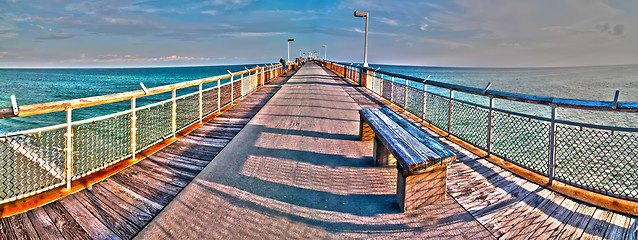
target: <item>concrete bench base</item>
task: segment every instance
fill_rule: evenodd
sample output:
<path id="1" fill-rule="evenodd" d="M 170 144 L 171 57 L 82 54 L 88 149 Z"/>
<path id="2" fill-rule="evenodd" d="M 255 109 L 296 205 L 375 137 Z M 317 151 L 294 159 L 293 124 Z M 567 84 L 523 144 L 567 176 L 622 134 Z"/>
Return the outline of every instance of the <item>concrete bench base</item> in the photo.
<path id="1" fill-rule="evenodd" d="M 443 166 L 420 174 L 404 177 L 400 168 L 397 175 L 397 203 L 403 212 L 414 210 L 427 205 L 439 202 L 444 201 L 446 197 L 446 188 L 447 166 Z"/>
<path id="2" fill-rule="evenodd" d="M 396 165 L 396 159 L 391 153 L 375 135 L 374 139 L 373 154 L 373 158 L 375 162 L 376 166 L 383 166 Z"/>

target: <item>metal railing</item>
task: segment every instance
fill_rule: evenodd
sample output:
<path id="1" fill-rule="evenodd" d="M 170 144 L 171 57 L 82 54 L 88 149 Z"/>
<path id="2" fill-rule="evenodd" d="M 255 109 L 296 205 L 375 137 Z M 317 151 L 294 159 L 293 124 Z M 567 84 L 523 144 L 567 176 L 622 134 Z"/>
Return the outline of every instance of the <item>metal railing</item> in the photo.
<path id="1" fill-rule="evenodd" d="M 220 111 L 283 73 L 281 64 L 258 67 L 224 75 L 190 81 L 148 89 L 142 86 L 143 90 L 87 98 L 21 106 L 16 109 L 10 108 L 0 108 L 0 118 L 19 117 L 61 111 L 66 111 L 66 123 L 57 125 L 0 135 L 0 204 L 14 201 L 58 187 L 65 186 L 69 190 L 73 181 L 97 172 L 123 160 L 136 158 L 136 154 L 164 140 L 175 137 L 177 133 L 195 124 L 200 123 L 205 118 Z M 112 114 L 79 121 L 73 121 L 73 110 L 80 108 L 130 100 L 130 109 Z M 169 99 L 143 106 L 137 106 L 137 99 L 152 95 L 167 92 L 173 93 Z M 198 90 L 181 96 L 176 95 L 178 90 L 198 86 Z M 204 88 L 205 84 L 210 87 Z"/>
<path id="2" fill-rule="evenodd" d="M 489 85 L 484 89 L 474 88 L 435 81 L 329 61 L 322 61 L 323 65 L 369 89 L 376 94 L 426 122 L 474 146 L 517 165 L 547 177 L 550 185 L 556 180 L 591 191 L 615 197 L 634 201 L 638 200 L 638 128 L 613 127 L 560 120 L 556 118 L 557 108 L 564 108 L 622 112 L 634 115 L 638 110 L 638 102 L 618 102 L 617 100 L 609 102 L 546 97 L 489 90 Z M 548 118 L 536 116 L 499 109 L 494 107 L 495 98 L 549 106 L 552 116 Z M 489 98 L 489 105 L 483 105 L 455 98 L 454 93 L 458 91 Z M 433 93 L 429 87 L 446 89 L 448 94 Z"/>

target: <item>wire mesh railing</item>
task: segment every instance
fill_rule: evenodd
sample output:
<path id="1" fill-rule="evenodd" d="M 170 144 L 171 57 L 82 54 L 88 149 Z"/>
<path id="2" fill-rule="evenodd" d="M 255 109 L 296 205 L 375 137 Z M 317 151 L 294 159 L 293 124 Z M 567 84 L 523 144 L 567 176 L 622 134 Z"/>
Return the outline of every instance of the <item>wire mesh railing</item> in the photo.
<path id="1" fill-rule="evenodd" d="M 638 102 L 612 102 L 554 98 L 503 92 L 489 90 L 489 85 L 484 89 L 473 88 L 434 81 L 328 61 L 322 61 L 323 65 L 367 88 L 379 96 L 430 124 L 476 147 L 524 168 L 547 177 L 550 185 L 556 180 L 591 191 L 619 198 L 638 201 L 638 128 L 613 127 L 566 121 L 556 119 L 556 108 L 564 108 L 622 112 L 634 115 L 638 110 Z M 494 108 L 494 98 L 548 106 L 552 116 L 548 118 L 535 116 Z M 455 91 L 471 95 L 489 97 L 489 106 L 482 105 L 462 100 L 454 97 Z M 431 87 L 446 90 L 449 95 L 434 91 L 426 91 Z"/>
<path id="2" fill-rule="evenodd" d="M 103 96 L 49 103 L 20 106 L 14 110 L 10 107 L 0 109 L 0 118 L 7 118 L 34 115 L 59 111 L 66 111 L 66 123 L 47 127 L 4 134 L 0 136 L 0 204 L 14 201 L 55 188 L 65 186 L 69 190 L 73 181 L 90 175 L 126 159 L 135 159 L 136 154 L 162 141 L 175 136 L 179 132 L 197 123 L 201 123 L 203 119 L 220 111 L 234 102 L 246 96 L 284 72 L 282 65 L 274 65 L 258 67 L 224 75 L 136 91 Z M 131 108 L 125 111 L 80 121 L 72 121 L 72 110 L 87 107 L 111 103 L 130 100 Z M 159 102 L 143 106 L 136 106 L 137 99 L 147 96 L 171 91 L 171 97 Z M 197 91 L 178 96 L 176 91 L 195 86 L 199 87 Z M 204 89 L 204 84 L 213 86 Z"/>

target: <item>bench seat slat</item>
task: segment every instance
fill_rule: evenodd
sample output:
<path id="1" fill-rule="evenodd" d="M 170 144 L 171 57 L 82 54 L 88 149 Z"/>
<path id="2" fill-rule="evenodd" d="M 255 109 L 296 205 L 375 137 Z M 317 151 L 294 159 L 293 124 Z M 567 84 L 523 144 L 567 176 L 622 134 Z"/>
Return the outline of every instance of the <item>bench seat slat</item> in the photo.
<path id="1" fill-rule="evenodd" d="M 402 139 L 397 136 L 371 109 L 365 109 L 360 112 L 368 124 L 375 132 L 377 137 L 387 148 L 397 160 L 397 162 L 401 164 L 404 169 L 409 169 L 409 166 L 404 163 L 407 162 L 418 162 L 419 155 L 413 150 L 408 147 L 403 143 Z"/>
<path id="2" fill-rule="evenodd" d="M 381 108 L 380 111 L 384 113 L 404 129 L 414 136 L 414 137 L 433 151 L 437 153 L 441 157 L 450 157 L 456 155 L 452 151 L 448 150 L 421 130 L 404 119 L 395 113 L 391 110 L 387 108 Z"/>
<path id="3" fill-rule="evenodd" d="M 410 171 L 410 172 L 423 166 L 424 165 L 428 165 L 425 167 L 435 167 L 440 166 L 440 161 L 441 157 L 433 151 L 420 142 L 415 138 L 408 132 L 387 116 L 383 113 L 376 109 L 374 112 L 388 127 L 399 138 L 403 144 L 416 152 L 419 156 L 416 158 L 409 159 L 412 161 L 406 161 L 406 166 L 402 166 L 406 170 Z"/>

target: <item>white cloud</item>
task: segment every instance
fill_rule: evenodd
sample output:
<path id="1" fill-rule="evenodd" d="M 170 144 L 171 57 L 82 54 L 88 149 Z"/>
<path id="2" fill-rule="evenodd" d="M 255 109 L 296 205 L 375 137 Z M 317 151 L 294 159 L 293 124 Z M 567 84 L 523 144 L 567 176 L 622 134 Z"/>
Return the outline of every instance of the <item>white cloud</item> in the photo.
<path id="1" fill-rule="evenodd" d="M 398 20 L 392 19 L 386 17 L 382 17 L 378 19 L 378 21 L 391 26 L 399 26 L 401 25 Z"/>
<path id="2" fill-rule="evenodd" d="M 0 32 L 0 38 L 16 38 L 20 35 L 18 33 L 12 32 Z"/>
<path id="3" fill-rule="evenodd" d="M 425 31 L 427 31 L 427 29 L 429 25 L 425 23 L 420 26 L 420 30 Z"/>
<path id="4" fill-rule="evenodd" d="M 172 55 L 174 56 L 154 57 L 141 57 L 134 55 L 121 55 L 113 54 L 101 55 L 97 57 L 93 58 L 88 58 L 84 52 L 78 59 L 72 59 L 63 62 L 80 63 L 115 63 L 138 62 L 164 62 L 187 61 L 204 61 L 212 59 L 208 57 L 190 57 L 180 56 Z"/>
<path id="5" fill-rule="evenodd" d="M 270 36 L 283 35 L 288 33 L 282 32 L 235 32 L 233 33 L 222 33 L 217 35 L 220 37 L 259 37 Z"/>
<path id="6" fill-rule="evenodd" d="M 373 35 L 378 35 L 387 36 L 396 37 L 403 36 L 403 35 L 395 33 L 385 32 L 377 32 L 369 31 L 368 34 Z M 352 30 L 358 33 L 365 33 L 365 31 L 358 28 L 355 28 Z"/>

